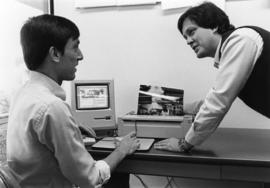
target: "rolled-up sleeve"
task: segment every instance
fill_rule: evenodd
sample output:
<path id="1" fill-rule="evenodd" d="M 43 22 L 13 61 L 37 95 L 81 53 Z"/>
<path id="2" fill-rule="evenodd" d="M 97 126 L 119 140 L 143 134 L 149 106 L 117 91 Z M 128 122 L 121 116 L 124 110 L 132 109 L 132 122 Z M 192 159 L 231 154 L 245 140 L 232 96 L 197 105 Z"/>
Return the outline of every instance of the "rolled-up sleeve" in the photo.
<path id="1" fill-rule="evenodd" d="M 99 181 L 98 181 L 99 183 L 97 184 L 101 185 L 107 182 L 110 178 L 110 168 L 108 164 L 104 161 L 102 160 L 98 160 L 100 161 L 96 161 L 95 165 L 99 173 Z"/>

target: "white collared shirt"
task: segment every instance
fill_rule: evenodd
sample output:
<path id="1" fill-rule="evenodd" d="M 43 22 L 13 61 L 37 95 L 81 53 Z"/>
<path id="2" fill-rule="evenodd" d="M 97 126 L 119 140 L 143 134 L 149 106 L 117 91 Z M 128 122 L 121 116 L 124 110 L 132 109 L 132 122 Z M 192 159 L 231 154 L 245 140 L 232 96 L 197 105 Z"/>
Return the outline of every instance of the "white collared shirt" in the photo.
<path id="1" fill-rule="evenodd" d="M 221 43 L 218 46 L 215 56 L 215 66 L 218 67 L 218 71 L 214 85 L 207 94 L 205 100 L 196 116 L 192 125 L 185 137 L 187 142 L 193 145 L 199 145 L 214 132 L 230 108 L 233 102 L 245 84 L 251 73 L 257 60 L 261 53 L 263 48 L 263 41 L 260 35 L 255 30 L 248 28 L 241 28 L 234 31 L 224 42 L 220 48 Z M 219 48 L 223 56 L 219 57 Z"/>
<path id="2" fill-rule="evenodd" d="M 66 96 L 64 90 L 53 80 L 43 74 L 33 71 L 28 82 L 18 91 L 12 100 L 10 110 L 7 137 L 7 157 L 8 163 L 11 169 L 22 188 L 71 188 L 73 183 L 81 187 L 80 188 L 92 187 L 100 185 L 107 181 L 110 177 L 110 168 L 105 161 L 95 161 L 88 152 L 85 147 L 78 126 L 71 113 L 70 108 L 64 101 Z"/>

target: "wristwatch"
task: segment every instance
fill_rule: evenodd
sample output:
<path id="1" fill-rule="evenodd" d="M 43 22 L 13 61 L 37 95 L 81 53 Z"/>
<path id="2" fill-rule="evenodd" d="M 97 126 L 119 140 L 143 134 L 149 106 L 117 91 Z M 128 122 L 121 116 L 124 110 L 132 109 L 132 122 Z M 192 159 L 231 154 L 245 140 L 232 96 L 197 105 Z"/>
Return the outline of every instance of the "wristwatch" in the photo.
<path id="1" fill-rule="evenodd" d="M 190 151 L 193 147 L 194 146 L 190 144 L 184 139 L 186 138 L 180 138 L 178 143 L 180 152 L 182 152 L 189 153 Z"/>

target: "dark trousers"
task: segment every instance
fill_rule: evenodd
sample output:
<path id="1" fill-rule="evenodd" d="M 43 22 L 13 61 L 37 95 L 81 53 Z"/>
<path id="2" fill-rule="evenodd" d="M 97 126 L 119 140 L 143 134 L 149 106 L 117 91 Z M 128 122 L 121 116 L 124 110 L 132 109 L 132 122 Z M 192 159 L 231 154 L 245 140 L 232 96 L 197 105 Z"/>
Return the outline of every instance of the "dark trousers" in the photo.
<path id="1" fill-rule="evenodd" d="M 111 174 L 111 178 L 110 179 L 107 183 L 103 185 L 103 188 L 129 188 L 129 174 L 127 173 L 115 173 L 115 172 Z"/>

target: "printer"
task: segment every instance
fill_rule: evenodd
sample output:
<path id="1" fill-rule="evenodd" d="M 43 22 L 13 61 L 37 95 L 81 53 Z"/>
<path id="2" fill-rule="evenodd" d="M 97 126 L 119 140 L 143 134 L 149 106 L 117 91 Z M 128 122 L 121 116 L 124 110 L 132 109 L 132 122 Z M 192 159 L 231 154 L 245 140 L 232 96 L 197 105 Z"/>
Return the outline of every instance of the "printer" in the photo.
<path id="1" fill-rule="evenodd" d="M 186 133 L 192 124 L 193 116 L 189 115 L 177 116 L 161 116 L 145 115 L 127 114 L 123 116 L 118 118 L 118 134 L 119 136 L 123 136 L 127 134 L 132 131 L 136 132 L 137 137 L 154 138 L 165 138 L 174 137 L 178 138 L 180 137 L 184 137 Z"/>

